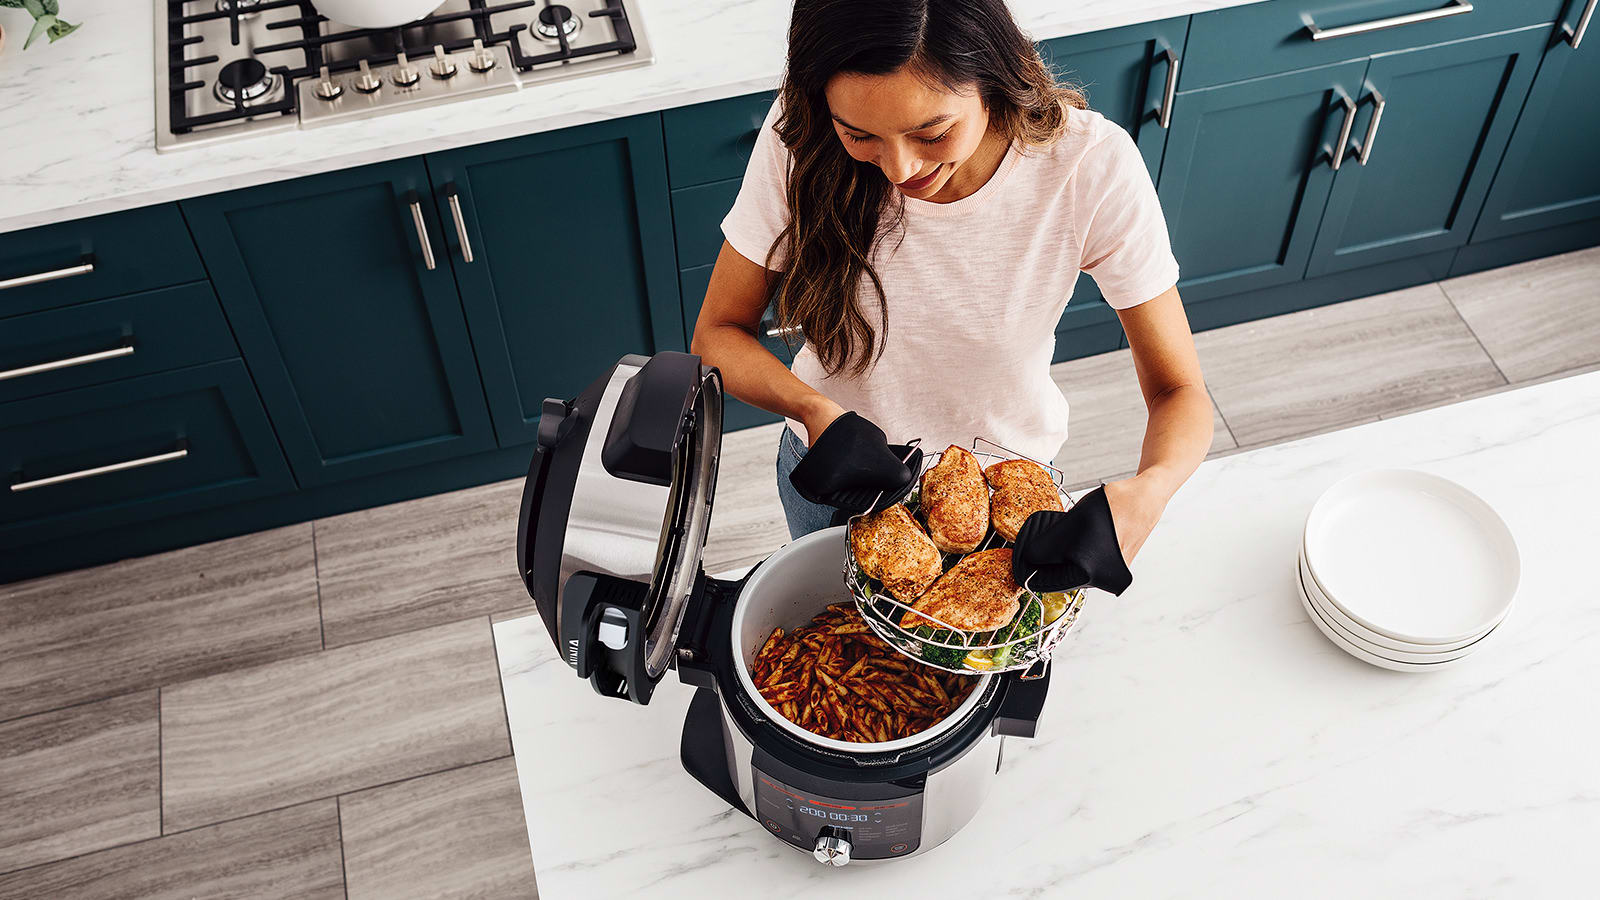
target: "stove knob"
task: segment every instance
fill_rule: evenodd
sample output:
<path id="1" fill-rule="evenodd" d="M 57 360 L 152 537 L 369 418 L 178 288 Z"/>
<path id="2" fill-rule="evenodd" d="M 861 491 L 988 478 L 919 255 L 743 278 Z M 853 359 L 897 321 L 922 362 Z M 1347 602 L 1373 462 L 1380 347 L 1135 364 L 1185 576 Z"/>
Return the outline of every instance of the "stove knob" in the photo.
<path id="1" fill-rule="evenodd" d="M 442 80 L 449 79 L 457 73 L 457 66 L 446 54 L 442 45 L 434 45 L 434 52 L 435 60 L 430 66 L 430 73 L 434 78 Z"/>
<path id="2" fill-rule="evenodd" d="M 410 66 L 407 56 L 403 51 L 397 54 L 397 68 L 391 79 L 396 86 L 404 88 L 416 85 L 420 79 L 420 74 L 415 68 Z"/>
<path id="3" fill-rule="evenodd" d="M 472 51 L 468 58 L 468 65 L 473 71 L 481 73 L 487 72 L 495 67 L 497 61 L 493 53 L 484 47 L 481 39 L 474 39 Z"/>
<path id="4" fill-rule="evenodd" d="M 382 87 L 382 81 L 373 75 L 366 60 L 362 58 L 359 62 L 360 73 L 353 84 L 358 91 L 368 94 L 377 92 Z"/>
<path id="5" fill-rule="evenodd" d="M 320 71 L 320 80 L 314 90 L 315 96 L 324 101 L 331 101 L 337 99 L 343 92 L 343 86 L 332 80 L 328 66 L 324 65 Z"/>
<path id="6" fill-rule="evenodd" d="M 813 853 L 815 859 L 819 862 L 837 867 L 849 864 L 852 845 L 849 839 L 841 834 L 826 831 L 817 838 Z"/>

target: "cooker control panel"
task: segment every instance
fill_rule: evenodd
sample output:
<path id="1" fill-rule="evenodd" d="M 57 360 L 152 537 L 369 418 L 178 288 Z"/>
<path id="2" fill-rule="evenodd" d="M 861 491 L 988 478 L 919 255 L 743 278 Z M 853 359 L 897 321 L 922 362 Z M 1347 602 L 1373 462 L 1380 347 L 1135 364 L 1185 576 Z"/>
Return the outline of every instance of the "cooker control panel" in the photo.
<path id="1" fill-rule="evenodd" d="M 760 825 L 776 836 L 808 852 L 816 852 L 821 837 L 848 842 L 848 859 L 883 859 L 910 855 L 920 844 L 923 804 L 921 792 L 889 799 L 870 800 L 833 798 L 790 786 L 756 769 L 755 774 L 755 817 Z"/>

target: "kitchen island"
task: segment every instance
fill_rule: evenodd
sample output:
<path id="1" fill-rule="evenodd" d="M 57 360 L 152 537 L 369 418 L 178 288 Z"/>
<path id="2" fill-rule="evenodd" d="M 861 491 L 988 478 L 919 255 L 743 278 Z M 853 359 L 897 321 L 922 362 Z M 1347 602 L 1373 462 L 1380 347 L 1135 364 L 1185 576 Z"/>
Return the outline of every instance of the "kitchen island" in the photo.
<path id="1" fill-rule="evenodd" d="M 943 846 L 903 863 L 830 869 L 777 841 L 695 782 L 679 765 L 679 734 L 691 690 L 668 675 L 647 708 L 600 698 L 557 657 L 537 615 L 504 621 L 494 629 L 539 891 L 543 897 L 767 897 L 1036 896 L 1130 897 L 1579 896 L 1600 880 L 1593 842 L 1600 833 L 1600 769 L 1592 757 L 1600 732 L 1592 686 L 1600 682 L 1600 599 L 1589 564 L 1600 497 L 1600 373 L 1589 373 L 1205 462 L 1176 497 L 1136 562 L 1134 586 L 1120 598 L 1095 593 L 1055 661 L 1051 692 L 1036 740 L 1007 742 L 1002 773 L 974 821 Z M 1414 467 L 1458 481 L 1494 505 L 1516 536 L 1523 564 L 1516 610 L 1483 648 L 1457 665 L 1424 675 L 1393 673 L 1358 662 L 1327 641 L 1309 622 L 1294 588 L 1296 549 L 1305 515 L 1318 494 L 1347 473 L 1379 467 Z"/>

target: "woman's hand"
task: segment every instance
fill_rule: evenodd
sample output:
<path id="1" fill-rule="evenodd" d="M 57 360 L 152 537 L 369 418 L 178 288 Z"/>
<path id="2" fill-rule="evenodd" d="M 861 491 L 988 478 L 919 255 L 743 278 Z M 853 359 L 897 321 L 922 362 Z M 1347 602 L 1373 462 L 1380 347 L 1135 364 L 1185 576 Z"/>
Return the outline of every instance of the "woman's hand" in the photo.
<path id="1" fill-rule="evenodd" d="M 1106 483 L 1104 489 L 1114 524 L 1119 546 L 1125 561 L 1130 563 L 1141 548 L 1163 513 L 1169 494 L 1149 479 L 1137 475 L 1126 479 Z"/>

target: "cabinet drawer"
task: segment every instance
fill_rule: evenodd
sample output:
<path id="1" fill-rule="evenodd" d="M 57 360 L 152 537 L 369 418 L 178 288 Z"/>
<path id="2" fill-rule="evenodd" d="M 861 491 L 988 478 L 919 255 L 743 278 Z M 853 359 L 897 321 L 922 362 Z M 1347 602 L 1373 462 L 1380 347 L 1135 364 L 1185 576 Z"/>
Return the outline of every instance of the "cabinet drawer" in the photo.
<path id="1" fill-rule="evenodd" d="M 682 187 L 743 176 L 755 139 L 775 97 L 772 91 L 668 110 L 663 114 L 669 181 L 672 187 Z"/>
<path id="2" fill-rule="evenodd" d="M 20 314 L 207 278 L 188 231 L 175 203 L 51 225 L 0 235 L 0 317 Z"/>
<path id="3" fill-rule="evenodd" d="M 208 281 L 190 284 L 10 318 L 0 328 L 0 403 L 239 355 Z"/>
<path id="4" fill-rule="evenodd" d="M 715 263 L 724 237 L 719 226 L 737 197 L 743 178 L 736 178 L 672 191 L 672 205 L 677 257 L 680 269 Z"/>
<path id="5" fill-rule="evenodd" d="M 1180 88 L 1185 90 L 1480 35 L 1531 25 L 1554 23 L 1566 0 L 1276 0 L 1194 15 L 1188 38 L 1188 58 L 1180 77 Z M 1323 36 L 1313 41 L 1313 28 Z"/>
<path id="6" fill-rule="evenodd" d="M 293 483 L 242 362 L 228 360 L 0 405 L 0 469 L 6 484 L 0 491 L 0 545 L 19 545 L 247 499 L 291 489 Z"/>

